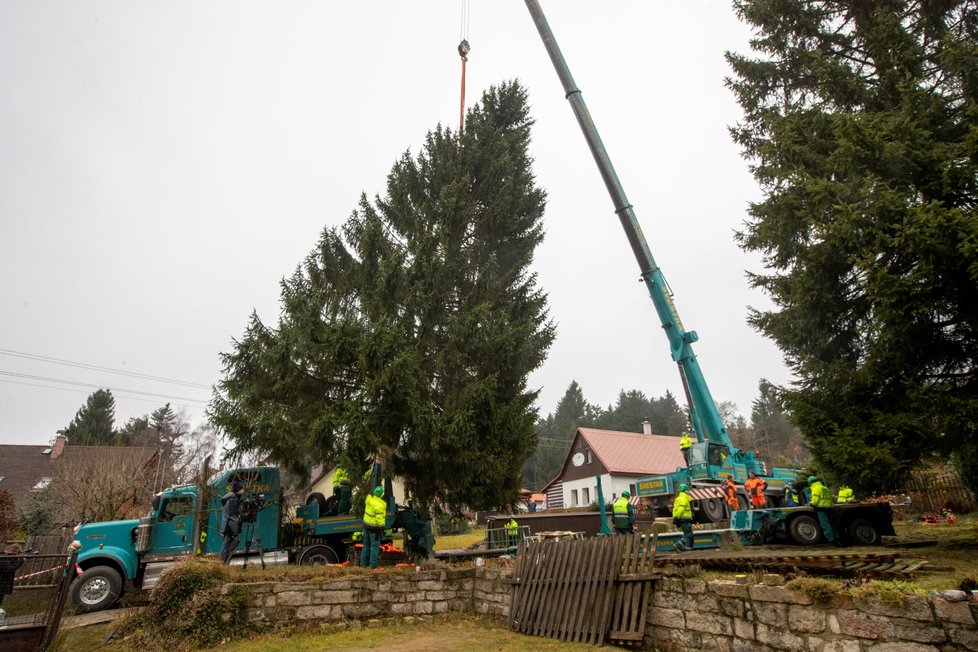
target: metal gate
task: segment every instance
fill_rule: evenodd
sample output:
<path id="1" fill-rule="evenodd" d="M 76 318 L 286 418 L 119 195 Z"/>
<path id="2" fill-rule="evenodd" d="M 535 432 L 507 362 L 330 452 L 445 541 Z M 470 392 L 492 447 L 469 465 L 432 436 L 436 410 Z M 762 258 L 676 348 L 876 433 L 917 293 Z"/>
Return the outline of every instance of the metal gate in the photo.
<path id="1" fill-rule="evenodd" d="M 644 633 L 647 611 L 655 578 L 654 567 L 655 535 L 640 534 L 629 536 L 604 537 L 581 540 L 550 540 L 521 542 L 513 581 L 514 589 L 509 618 L 510 628 L 525 634 L 601 645 L 605 639 L 620 643 L 641 643 Z"/>

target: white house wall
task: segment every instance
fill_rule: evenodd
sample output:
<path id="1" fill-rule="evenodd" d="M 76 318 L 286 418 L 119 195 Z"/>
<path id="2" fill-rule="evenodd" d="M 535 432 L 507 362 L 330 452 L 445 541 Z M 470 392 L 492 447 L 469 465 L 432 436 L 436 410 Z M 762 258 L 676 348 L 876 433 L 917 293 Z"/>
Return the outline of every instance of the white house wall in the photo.
<path id="1" fill-rule="evenodd" d="M 564 507 L 582 507 L 597 502 L 597 480 L 593 477 L 574 480 L 566 480 L 562 482 Z M 628 490 L 634 495 L 635 478 L 630 476 L 615 477 L 608 474 L 600 475 L 602 489 L 606 503 L 611 503 L 620 496 L 622 491 Z M 584 502 L 583 495 L 583 489 L 588 489 L 588 500 Z M 577 503 L 572 501 L 576 491 Z"/>

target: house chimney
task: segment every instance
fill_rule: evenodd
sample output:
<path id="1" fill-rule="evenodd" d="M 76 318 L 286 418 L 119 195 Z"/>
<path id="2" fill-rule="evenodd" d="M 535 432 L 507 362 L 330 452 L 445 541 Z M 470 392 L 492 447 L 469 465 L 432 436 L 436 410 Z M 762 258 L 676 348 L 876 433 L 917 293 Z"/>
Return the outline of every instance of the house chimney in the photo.
<path id="1" fill-rule="evenodd" d="M 652 429 L 650 421 L 647 419 L 642 422 L 643 430 L 644 435 L 652 435 Z"/>
<path id="2" fill-rule="evenodd" d="M 59 430 L 51 448 L 50 459 L 53 460 L 58 458 L 63 453 L 67 440 L 63 430 Z"/>

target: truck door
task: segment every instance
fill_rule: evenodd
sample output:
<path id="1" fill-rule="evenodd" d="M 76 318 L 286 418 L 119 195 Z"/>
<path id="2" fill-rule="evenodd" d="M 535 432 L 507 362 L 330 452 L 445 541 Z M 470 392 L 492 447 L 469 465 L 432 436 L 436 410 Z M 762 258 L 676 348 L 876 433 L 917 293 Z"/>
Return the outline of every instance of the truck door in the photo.
<path id="1" fill-rule="evenodd" d="M 193 543 L 195 511 L 194 496 L 189 495 L 164 496 L 160 505 L 154 529 L 154 544 L 151 551 L 157 555 L 178 554 L 192 552 Z"/>

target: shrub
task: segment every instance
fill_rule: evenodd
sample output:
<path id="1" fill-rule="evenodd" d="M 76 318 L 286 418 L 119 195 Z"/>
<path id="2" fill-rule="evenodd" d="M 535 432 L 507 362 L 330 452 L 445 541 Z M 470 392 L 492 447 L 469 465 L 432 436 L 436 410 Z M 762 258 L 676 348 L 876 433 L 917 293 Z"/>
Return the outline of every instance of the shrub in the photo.
<path id="1" fill-rule="evenodd" d="M 841 590 L 841 586 L 838 582 L 821 578 L 805 577 L 792 580 L 786 584 L 786 588 L 793 590 L 798 590 L 803 592 L 815 602 L 824 602 L 829 600 Z"/>
<path id="2" fill-rule="evenodd" d="M 114 632 L 115 637 L 130 640 L 130 647 L 138 648 L 178 650 L 212 646 L 225 641 L 245 637 L 254 631 L 246 616 L 246 600 L 239 588 L 231 585 L 221 591 L 226 580 L 224 567 L 215 561 L 192 559 L 181 563 L 170 569 L 161 577 L 150 604 L 146 609 L 123 622 Z"/>

